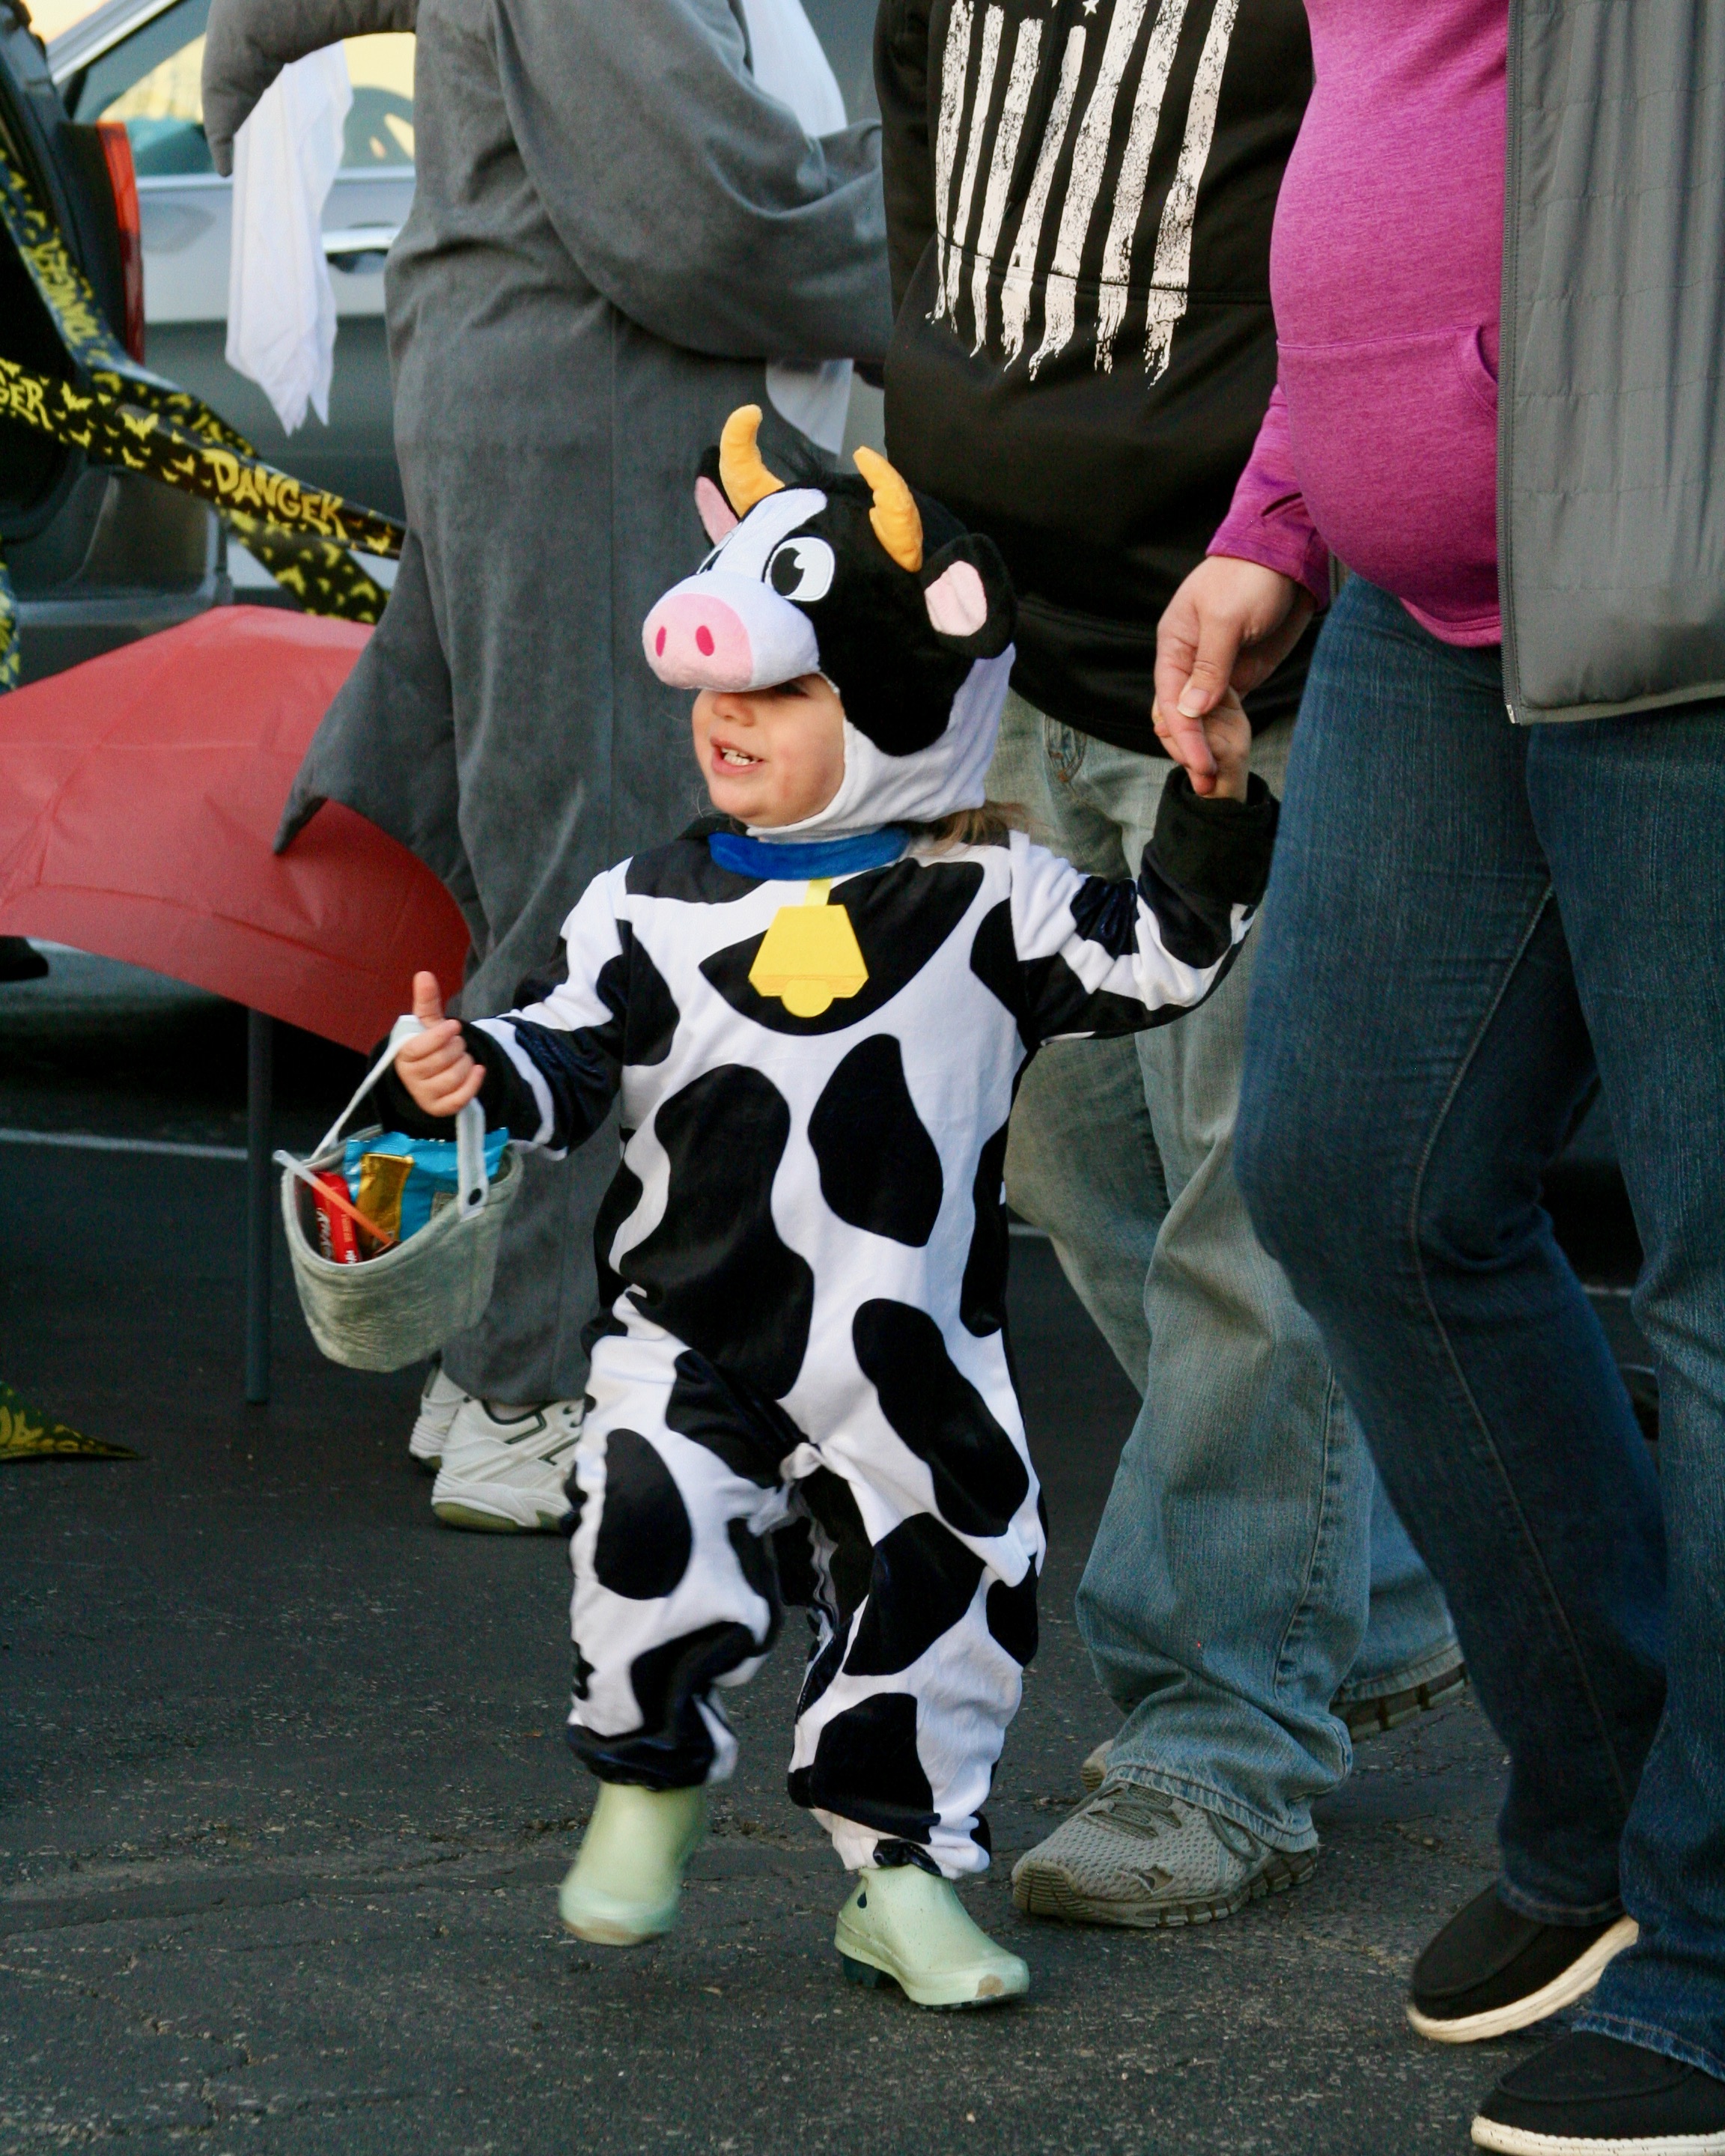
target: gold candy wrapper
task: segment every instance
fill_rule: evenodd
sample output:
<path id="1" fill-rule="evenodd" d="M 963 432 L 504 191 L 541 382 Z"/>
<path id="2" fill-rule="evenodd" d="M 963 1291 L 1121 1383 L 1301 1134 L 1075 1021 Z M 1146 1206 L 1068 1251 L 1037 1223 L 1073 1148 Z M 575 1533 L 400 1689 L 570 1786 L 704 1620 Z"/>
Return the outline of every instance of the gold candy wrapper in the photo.
<path id="1" fill-rule="evenodd" d="M 413 1166 L 412 1158 L 377 1152 L 367 1152 L 362 1158 L 354 1202 L 359 1212 L 391 1237 L 400 1240 L 403 1194 Z M 377 1254 L 376 1240 L 362 1229 L 359 1236 L 367 1255 Z"/>

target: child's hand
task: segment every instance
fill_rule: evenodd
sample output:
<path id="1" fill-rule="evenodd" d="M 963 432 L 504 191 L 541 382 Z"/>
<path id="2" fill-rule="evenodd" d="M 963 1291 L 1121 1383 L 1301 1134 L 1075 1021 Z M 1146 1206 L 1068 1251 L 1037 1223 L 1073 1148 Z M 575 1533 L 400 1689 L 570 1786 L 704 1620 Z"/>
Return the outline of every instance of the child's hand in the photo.
<path id="1" fill-rule="evenodd" d="M 1191 773 L 1194 789 L 1199 794 L 1243 801 L 1246 797 L 1252 734 L 1250 724 L 1237 694 L 1231 688 L 1224 690 L 1218 704 L 1202 720 L 1205 738 L 1215 766 L 1214 776 Z M 1153 722 L 1163 747 L 1173 754 L 1174 731 L 1165 720 L 1160 705 L 1153 705 Z M 1189 733 L 1193 721 L 1187 719 L 1179 722 L 1183 732 Z"/>
<path id="2" fill-rule="evenodd" d="M 413 1014 L 427 1029 L 401 1046 L 393 1067 L 408 1092 L 422 1111 L 433 1116 L 452 1117 L 480 1092 L 485 1072 L 466 1049 L 459 1020 L 444 1019 L 439 985 L 434 974 L 421 971 L 413 978 Z"/>

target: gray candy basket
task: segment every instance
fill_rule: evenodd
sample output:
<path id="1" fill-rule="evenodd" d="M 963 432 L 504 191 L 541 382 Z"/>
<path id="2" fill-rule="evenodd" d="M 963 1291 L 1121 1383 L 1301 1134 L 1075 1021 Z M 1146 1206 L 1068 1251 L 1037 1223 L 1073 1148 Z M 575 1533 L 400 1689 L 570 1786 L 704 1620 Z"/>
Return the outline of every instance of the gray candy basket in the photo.
<path id="1" fill-rule="evenodd" d="M 318 1249 L 312 1180 L 313 1173 L 340 1167 L 343 1157 L 342 1126 L 406 1041 L 423 1029 L 416 1019 L 398 1020 L 387 1050 L 315 1151 L 303 1160 L 283 1151 L 273 1156 L 285 1171 L 280 1185 L 284 1221 L 299 1299 L 315 1342 L 326 1358 L 349 1367 L 382 1373 L 422 1361 L 480 1318 L 492 1294 L 501 1224 L 522 1179 L 513 1147 L 506 1147 L 496 1177 L 488 1181 L 484 1155 L 484 1116 L 477 1101 L 469 1103 L 456 1119 L 459 1195 L 423 1228 L 398 1246 L 356 1265 L 332 1262 Z"/>

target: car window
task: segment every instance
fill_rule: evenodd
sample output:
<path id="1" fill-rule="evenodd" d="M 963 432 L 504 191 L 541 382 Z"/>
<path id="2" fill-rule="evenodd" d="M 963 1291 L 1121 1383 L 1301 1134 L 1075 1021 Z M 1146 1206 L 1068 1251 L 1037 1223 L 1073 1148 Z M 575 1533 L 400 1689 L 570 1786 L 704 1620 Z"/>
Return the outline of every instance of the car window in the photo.
<path id="1" fill-rule="evenodd" d="M 201 76 L 209 0 L 181 0 L 96 59 L 65 86 L 73 116 L 83 123 L 109 117 L 126 123 L 139 178 L 211 174 L 214 169 L 203 126 Z M 343 169 L 412 167 L 414 154 L 413 75 L 414 41 L 411 34 L 389 33 L 350 39 L 345 44 L 354 97 L 345 129 Z"/>

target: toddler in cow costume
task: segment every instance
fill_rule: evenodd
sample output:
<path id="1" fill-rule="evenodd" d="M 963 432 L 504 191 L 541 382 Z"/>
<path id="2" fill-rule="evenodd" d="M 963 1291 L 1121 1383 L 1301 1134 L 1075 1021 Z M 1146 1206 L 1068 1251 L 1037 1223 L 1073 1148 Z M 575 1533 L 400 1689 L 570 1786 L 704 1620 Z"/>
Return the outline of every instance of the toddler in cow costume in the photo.
<path id="1" fill-rule="evenodd" d="M 747 407 L 705 462 L 696 498 L 714 551 L 649 614 L 645 654 L 663 681 L 696 690 L 694 739 L 717 816 L 596 878 L 566 922 L 563 978 L 523 985 L 516 1011 L 468 1024 L 444 1020 L 430 975 L 416 981 L 417 1014 L 429 1023 L 385 1082 L 388 1111 L 425 1129 L 479 1094 L 490 1124 L 554 1153 L 583 1141 L 621 1099 L 622 1160 L 597 1229 L 603 1313 L 595 1322 L 588 1409 L 572 1479 L 575 1681 L 569 1737 L 601 1784 L 593 1820 L 562 1893 L 562 1921 L 585 1940 L 630 1945 L 670 1928 L 711 1784 L 728 1777 L 737 1753 L 721 1690 L 747 1681 L 774 1640 L 787 1594 L 810 1604 L 814 1637 L 798 1707 L 789 1785 L 858 1876 L 836 1930 L 848 1973 L 935 2007 L 990 2004 L 1024 1991 L 1028 1971 L 972 1922 L 951 1884 L 987 1866 L 986 1795 L 1036 1637 L 1035 1589 L 1045 1538 L 1005 1342 L 1003 1161 L 1016 1080 L 1044 1040 L 1134 1029 L 1173 1019 L 1214 988 L 1244 936 L 1268 870 L 1276 803 L 1245 771 L 1250 731 L 1234 702 L 1211 723 L 1221 777 L 1210 800 L 1174 773 L 1137 880 L 1090 877 L 983 814 L 983 788 L 1012 660 L 1013 597 L 997 552 L 865 450 L 853 476 L 786 485 L 764 468 Z"/>

